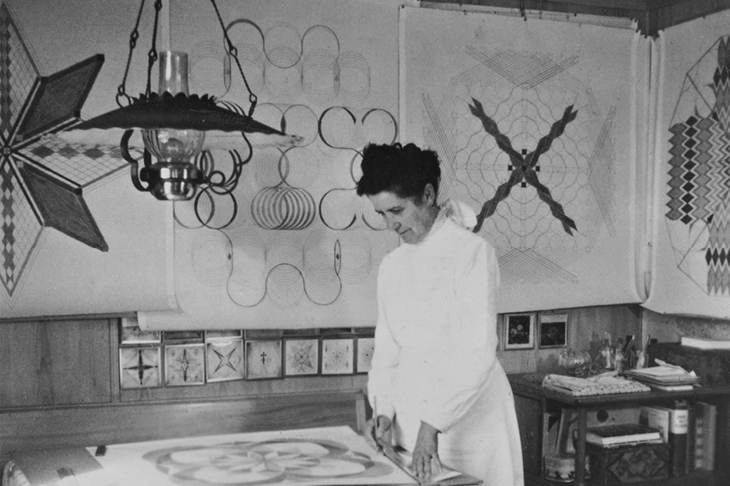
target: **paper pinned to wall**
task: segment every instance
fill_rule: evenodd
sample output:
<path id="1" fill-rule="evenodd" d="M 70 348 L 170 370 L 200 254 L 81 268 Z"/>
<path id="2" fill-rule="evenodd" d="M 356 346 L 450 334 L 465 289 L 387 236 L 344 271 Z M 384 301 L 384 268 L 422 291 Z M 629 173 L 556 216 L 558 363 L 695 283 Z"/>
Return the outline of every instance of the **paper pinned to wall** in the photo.
<path id="1" fill-rule="evenodd" d="M 6 0 L 1 5 L 3 16 L 2 32 L 7 55 L 0 69 L 5 80 L 1 88 L 3 99 L 2 156 L 0 160 L 0 184 L 3 188 L 0 229 L 3 251 L 0 261 L 0 318 L 103 314 L 175 308 L 172 257 L 172 206 L 136 191 L 129 180 L 128 165 L 116 149 L 63 142 L 48 136 L 80 111 L 85 119 L 116 107 L 115 99 L 127 53 L 135 12 L 118 2 L 74 0 L 46 4 Z M 142 71 L 130 69 L 127 90 L 133 94 L 145 90 L 137 84 L 144 76 L 144 65 Z M 94 64 L 102 63 L 95 78 L 90 70 Z M 141 35 L 140 43 L 147 41 L 147 36 Z M 118 28 L 128 24 L 130 31 Z"/>
<path id="2" fill-rule="evenodd" d="M 725 319 L 730 318 L 730 174 L 727 167 L 729 108 L 726 92 L 728 88 L 728 45 L 730 38 L 727 32 L 730 13 L 722 12 L 666 29 L 660 35 L 657 45 L 657 55 L 661 62 L 655 161 L 655 181 L 652 283 L 649 297 L 643 305 L 650 310 L 661 313 L 691 315 Z"/>
<path id="3" fill-rule="evenodd" d="M 192 217 L 195 209 L 189 204 L 176 204 L 175 255 L 175 292 L 180 312 L 140 312 L 140 325 L 149 329 L 365 327 L 375 325 L 377 312 L 376 281 L 380 260 L 399 243 L 396 235 L 388 232 L 368 201 L 356 195 L 362 149 L 368 142 L 391 143 L 398 139 L 397 87 L 398 83 L 398 2 L 379 0 L 285 0 L 274 2 L 260 0 L 247 2 L 218 1 L 219 8 L 248 84 L 259 101 L 252 118 L 302 137 L 303 142 L 291 149 L 268 148 L 254 149 L 252 159 L 243 166 L 241 181 L 233 194 L 239 211 L 229 226 L 218 229 L 201 228 Z M 235 61 L 224 53 L 218 19 L 206 0 L 172 4 L 170 15 L 172 48 L 189 52 L 191 92 L 207 93 L 248 110 L 248 94 Z M 239 151 L 210 153 L 216 164 L 226 167 L 232 157 L 246 158 L 249 154 L 243 142 Z M 213 198 L 216 212 L 210 226 L 234 211 L 231 198 Z"/>
<path id="4" fill-rule="evenodd" d="M 441 199 L 454 198 L 468 202 L 480 215 L 480 232 L 497 250 L 502 278 L 498 309 L 503 312 L 640 302 L 643 270 L 637 267 L 635 243 L 643 227 L 643 212 L 635 210 L 642 204 L 637 158 L 642 141 L 636 139 L 643 122 L 631 106 L 645 102 L 646 93 L 636 87 L 645 81 L 646 72 L 635 67 L 648 64 L 647 40 L 633 30 L 477 13 L 404 8 L 402 13 L 401 78 L 401 122 L 403 138 L 437 150 L 443 164 Z"/>

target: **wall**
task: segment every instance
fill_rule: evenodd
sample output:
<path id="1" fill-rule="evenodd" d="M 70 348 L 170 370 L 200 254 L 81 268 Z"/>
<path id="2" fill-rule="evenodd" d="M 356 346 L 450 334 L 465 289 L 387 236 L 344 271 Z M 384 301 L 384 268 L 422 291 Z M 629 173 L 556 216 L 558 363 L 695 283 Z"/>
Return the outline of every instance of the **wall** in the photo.
<path id="1" fill-rule="evenodd" d="M 637 305 L 615 305 L 567 309 L 569 327 L 568 338 L 568 347 L 579 350 L 595 350 L 606 332 L 610 333 L 613 339 L 623 338 L 627 335 L 634 334 L 637 339 L 641 339 L 641 319 L 642 309 Z M 504 350 L 503 338 L 500 336 L 500 349 L 498 356 L 504 368 L 507 373 L 558 372 L 558 355 L 567 348 L 558 348 L 540 349 L 536 343 L 536 349 L 524 350 Z M 503 322 L 500 322 L 500 335 L 503 329 Z"/>
<path id="2" fill-rule="evenodd" d="M 713 319 L 688 316 L 669 315 L 661 314 L 648 310 L 644 310 L 644 328 L 647 338 L 656 339 L 660 342 L 679 342 L 682 336 L 687 336 L 717 339 L 730 339 L 730 321 L 721 319 Z"/>
<path id="3" fill-rule="evenodd" d="M 365 389 L 367 381 L 366 374 L 335 376 L 290 377 L 268 380 L 245 380 L 209 383 L 202 386 L 162 387 L 121 390 L 119 383 L 119 318 L 77 319 L 70 320 L 36 321 L 0 324 L 0 411 L 8 409 L 67 406 L 77 404 L 100 404 L 156 402 L 203 398 L 295 393 L 300 392 Z M 569 317 L 569 346 L 578 349 L 588 349 L 608 332 L 617 337 L 640 333 L 641 313 L 639 306 L 594 307 L 565 310 Z M 508 373 L 556 371 L 558 355 L 564 348 L 517 350 L 504 351 L 502 342 L 497 355 Z"/>
<path id="4" fill-rule="evenodd" d="M 172 401 L 198 398 L 246 396 L 318 391 L 363 389 L 366 378 L 364 374 L 326 377 L 303 377 L 250 381 L 234 381 L 211 383 L 201 386 L 164 387 L 129 390 L 119 390 L 118 333 L 119 319 L 85 319 L 81 320 L 8 323 L 0 324 L 0 411 L 6 409 L 65 406 L 75 404 L 112 404 L 122 402 Z"/>

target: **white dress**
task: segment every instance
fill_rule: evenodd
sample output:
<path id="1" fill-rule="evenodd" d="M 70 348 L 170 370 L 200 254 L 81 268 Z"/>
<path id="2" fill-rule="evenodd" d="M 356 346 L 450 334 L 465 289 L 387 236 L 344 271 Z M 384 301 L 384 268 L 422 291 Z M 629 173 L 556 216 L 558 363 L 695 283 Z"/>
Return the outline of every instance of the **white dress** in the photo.
<path id="1" fill-rule="evenodd" d="M 375 347 L 368 384 L 370 405 L 377 405 L 378 414 L 391 417 L 394 421 L 395 443 L 413 451 L 421 420 L 439 429 L 439 455 L 443 463 L 483 480 L 485 486 L 523 485 L 522 454 L 512 392 L 505 374 L 496 356 L 497 341 L 495 296 L 499 273 L 495 251 L 485 240 L 457 224 L 442 211 L 426 238 L 417 244 L 403 244 L 386 256 L 381 264 L 378 277 L 378 299 L 379 313 L 375 333 Z"/>

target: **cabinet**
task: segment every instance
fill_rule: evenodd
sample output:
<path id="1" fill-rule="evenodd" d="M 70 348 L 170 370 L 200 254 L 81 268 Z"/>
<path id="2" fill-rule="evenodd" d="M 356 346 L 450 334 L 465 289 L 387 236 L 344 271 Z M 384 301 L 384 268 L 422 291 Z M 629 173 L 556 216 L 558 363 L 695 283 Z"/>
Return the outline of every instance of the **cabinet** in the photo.
<path id="1" fill-rule="evenodd" d="M 509 378 L 515 398 L 515 402 L 521 437 L 526 485 L 530 486 L 558 484 L 542 478 L 542 442 L 543 418 L 546 411 L 554 411 L 566 407 L 576 409 L 578 417 L 576 448 L 575 486 L 586 486 L 592 483 L 585 479 L 584 469 L 586 460 L 585 438 L 588 412 L 614 409 L 645 404 L 656 404 L 669 400 L 682 399 L 690 401 L 711 401 L 718 406 L 717 424 L 716 467 L 715 471 L 696 471 L 686 476 L 662 482 L 662 484 L 675 485 L 709 486 L 730 484 L 730 461 L 722 459 L 730 457 L 730 385 L 699 387 L 691 391 L 675 392 L 654 391 L 641 393 L 617 394 L 582 397 L 576 397 L 542 388 L 538 376 L 527 374 L 512 374 Z M 657 481 L 645 484 L 656 485 Z M 645 483 L 631 483 L 635 486 Z"/>

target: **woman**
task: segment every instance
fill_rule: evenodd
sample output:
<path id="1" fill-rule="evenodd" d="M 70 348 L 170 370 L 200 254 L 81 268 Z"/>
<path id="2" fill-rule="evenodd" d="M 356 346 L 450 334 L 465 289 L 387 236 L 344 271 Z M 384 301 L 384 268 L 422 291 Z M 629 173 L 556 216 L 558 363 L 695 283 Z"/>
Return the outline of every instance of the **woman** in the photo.
<path id="1" fill-rule="evenodd" d="M 512 393 L 505 374 L 496 356 L 497 345 L 495 295 L 499 277 L 495 251 L 485 240 L 466 229 L 476 224 L 475 213 L 464 204 L 449 202 L 440 207 L 436 204 L 440 177 L 439 161 L 435 152 L 408 145 L 368 145 L 363 152 L 362 175 L 357 187 L 358 194 L 367 196 L 390 230 L 397 232 L 404 243 L 386 256 L 380 266 L 378 278 L 378 318 L 375 334 L 375 348 L 368 384 L 369 399 L 375 413 L 364 429 L 366 440 L 375 448 L 392 441 L 413 453 L 411 468 L 419 482 L 428 482 L 444 464 L 483 480 L 485 486 L 523 485 L 521 449 Z"/>

